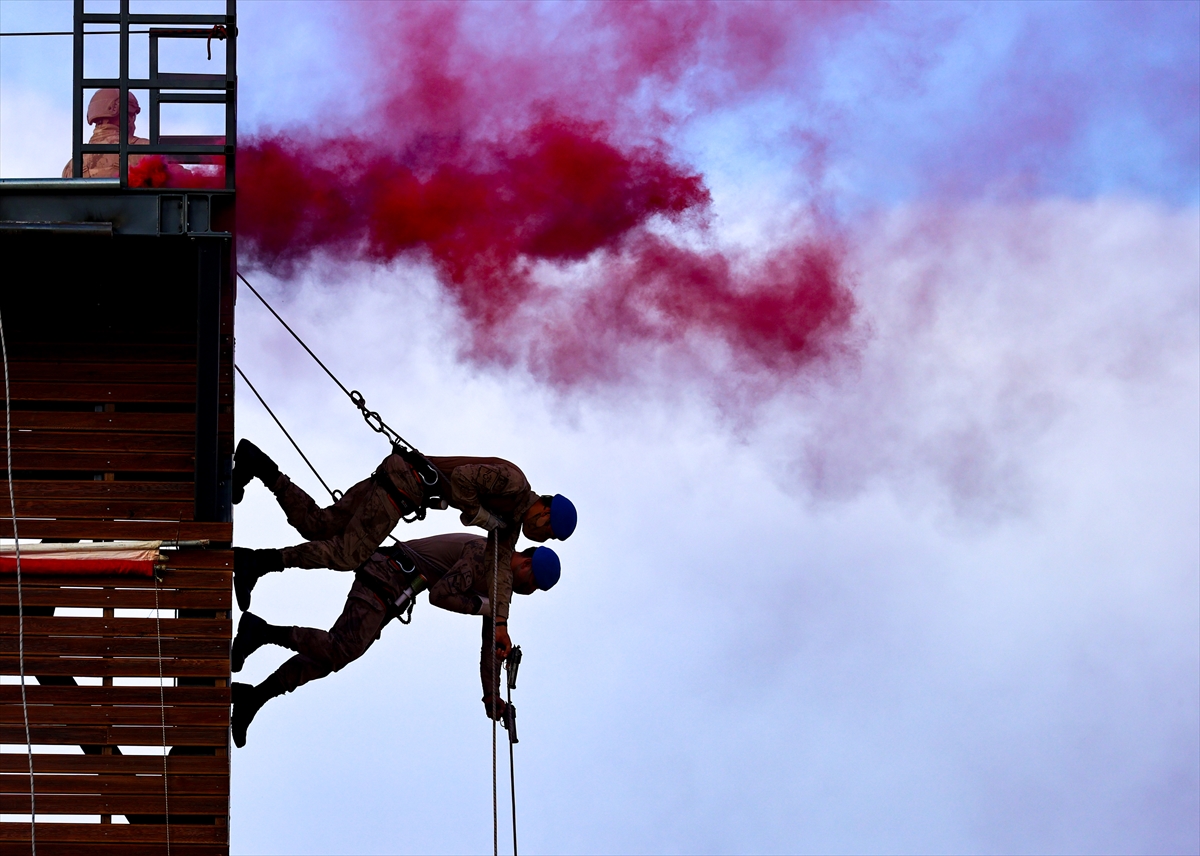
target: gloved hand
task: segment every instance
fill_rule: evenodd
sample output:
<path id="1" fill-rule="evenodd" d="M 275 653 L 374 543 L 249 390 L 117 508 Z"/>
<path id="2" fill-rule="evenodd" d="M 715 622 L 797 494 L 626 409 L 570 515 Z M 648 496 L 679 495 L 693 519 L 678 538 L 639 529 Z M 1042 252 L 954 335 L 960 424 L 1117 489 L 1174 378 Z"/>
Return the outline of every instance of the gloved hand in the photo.
<path id="1" fill-rule="evenodd" d="M 496 696 L 484 696 L 483 701 L 485 708 L 485 715 L 494 720 L 499 721 L 503 720 L 507 705 L 504 700 Z"/>
<path id="2" fill-rule="evenodd" d="M 473 526 L 479 526 L 489 532 L 499 528 L 504 528 L 505 524 L 500 518 L 492 514 L 486 509 L 481 506 L 472 519 L 468 520 L 465 511 L 460 517 L 464 525 Z"/>
<path id="3" fill-rule="evenodd" d="M 505 659 L 512 648 L 512 643 L 507 630 L 507 627 L 503 625 L 495 626 L 495 655 L 497 660 L 501 660 Z"/>

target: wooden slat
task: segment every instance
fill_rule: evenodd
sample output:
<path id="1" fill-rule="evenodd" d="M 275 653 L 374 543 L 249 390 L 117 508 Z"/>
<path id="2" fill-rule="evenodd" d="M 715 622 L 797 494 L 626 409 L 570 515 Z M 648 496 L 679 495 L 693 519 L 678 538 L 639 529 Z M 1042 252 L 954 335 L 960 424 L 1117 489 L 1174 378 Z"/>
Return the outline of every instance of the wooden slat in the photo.
<path id="1" fill-rule="evenodd" d="M 117 501 L 121 500 L 148 501 L 183 501 L 190 502 L 194 500 L 194 483 L 189 481 L 108 481 L 65 479 L 61 480 L 14 480 L 13 487 L 19 509 L 23 507 L 22 500 L 58 498 L 80 500 Z"/>
<path id="2" fill-rule="evenodd" d="M 38 500 L 17 498 L 16 505 L 19 516 L 27 518 L 51 517 L 80 518 L 93 518 L 106 520 L 121 519 L 181 520 L 190 521 L 194 513 L 194 501 L 76 500 L 53 498 Z M 0 499 L 0 516 L 11 516 L 11 509 L 8 496 L 3 495 Z"/>
<path id="3" fill-rule="evenodd" d="M 164 744 L 163 730 L 159 727 L 147 726 L 72 726 L 68 727 L 38 726 L 30 729 L 31 742 L 35 745 L 98 745 L 159 746 Z M 228 729 L 208 727 L 175 727 L 167 726 L 165 742 L 167 746 L 227 746 Z M 25 744 L 25 732 L 22 725 L 0 725 L 0 743 Z"/>
<path id="4" fill-rule="evenodd" d="M 34 789 L 40 801 L 41 794 L 156 794 L 161 798 L 163 787 L 161 757 L 155 775 L 34 775 Z M 171 794 L 212 795 L 227 795 L 229 791 L 228 779 L 222 776 L 189 776 L 167 775 L 167 787 Z M 28 772 L 26 768 L 16 775 L 0 775 L 0 793 L 29 793 Z"/>
<path id="5" fill-rule="evenodd" d="M 11 416 L 13 429 L 73 431 L 108 431 L 115 432 L 128 431 L 140 433 L 177 433 L 194 435 L 195 425 L 195 414 L 126 411 L 118 410 L 113 412 L 13 410 Z M 227 434 L 233 432 L 233 415 L 229 412 L 218 413 L 218 433 Z"/>
<path id="6" fill-rule="evenodd" d="M 197 367 L 195 361 L 122 361 L 98 359 L 83 360 L 30 361 L 24 360 L 10 360 L 9 367 L 12 380 L 18 382 L 46 381 L 51 382 L 96 382 L 101 383 L 126 382 L 180 383 L 195 384 Z"/>
<path id="7" fill-rule="evenodd" d="M 227 657 L 229 653 L 228 643 L 220 639 L 199 639 L 141 638 L 25 635 L 24 648 L 26 657 L 66 656 L 157 657 L 161 647 L 161 656 L 167 658 L 184 657 L 209 659 Z M 0 657 L 17 655 L 18 650 L 18 636 L 0 636 Z"/>
<path id="8" fill-rule="evenodd" d="M 20 538 L 57 538 L 158 540 L 198 540 L 205 539 L 215 542 L 230 542 L 232 538 L 232 524 L 211 522 L 190 522 L 110 521 L 78 519 L 62 519 L 58 520 L 32 520 L 18 521 Z M 13 538 L 11 519 L 0 518 L 0 538 Z"/>
<path id="9" fill-rule="evenodd" d="M 165 826 L 122 824 L 66 824 L 38 823 L 36 832 L 39 853 L 43 852 L 43 844 L 103 841 L 112 844 L 157 844 L 159 856 L 165 852 L 167 831 Z M 172 824 L 170 830 L 170 840 L 173 853 L 177 846 L 192 844 L 225 844 L 228 828 L 223 826 Z M 0 823 L 0 842 L 28 843 L 30 839 L 30 823 Z"/>
<path id="10" fill-rule="evenodd" d="M 179 658 L 165 658 L 161 660 L 154 658 L 96 658 L 44 657 L 26 656 L 24 660 L 25 674 L 32 675 L 85 677 L 143 677 L 148 678 L 185 676 L 190 677 L 228 678 L 230 667 L 228 657 L 221 659 Z M 0 675 L 19 675 L 18 657 L 11 655 L 0 655 Z"/>
<path id="11" fill-rule="evenodd" d="M 169 569 L 199 569 L 232 570 L 233 566 L 233 552 L 229 549 L 187 549 L 167 553 L 167 565 Z"/>
<path id="12" fill-rule="evenodd" d="M 189 706 L 174 707 L 144 706 L 135 707 L 125 706 L 110 707 L 95 705 L 29 705 L 23 709 L 17 704 L 0 709 L 0 723 L 10 724 L 22 724 L 27 709 L 30 724 L 43 726 L 52 725 L 160 725 L 164 715 L 168 726 L 225 726 L 229 724 L 230 710 L 229 706 L 217 707 Z"/>
<path id="13" fill-rule="evenodd" d="M 34 753 L 33 758 L 34 773 L 118 775 L 143 775 L 149 777 L 160 776 L 163 770 L 162 756 L 138 755 L 95 755 Z M 223 755 L 172 755 L 167 758 L 167 771 L 169 776 L 198 776 L 226 778 L 230 772 L 229 757 Z M 28 757 L 24 754 L 0 754 L 0 772 L 29 775 Z M 221 747 L 216 752 L 224 752 Z"/>
<path id="14" fill-rule="evenodd" d="M 158 793 L 145 795 L 129 794 L 104 795 L 76 794 L 66 795 L 36 794 L 36 807 L 39 815 L 72 814 L 160 814 L 164 812 L 165 799 L 160 781 Z M 228 814 L 228 796 L 210 795 L 183 795 L 171 793 L 169 799 L 170 812 L 173 816 Z M 30 796 L 27 790 L 24 794 L 10 794 L 0 796 L 0 812 L 12 814 L 30 812 Z"/>
<path id="15" fill-rule="evenodd" d="M 50 362 L 66 360 L 85 362 L 121 361 L 128 362 L 196 362 L 195 344 L 191 342 L 177 343 L 85 342 L 64 342 L 58 341 L 36 342 L 10 342 L 10 361 L 45 361 Z"/>
<path id="16" fill-rule="evenodd" d="M 30 430 L 12 432 L 12 447 L 14 452 L 55 451 L 86 451 L 184 454 L 194 452 L 195 435 L 187 433 L 155 433 L 56 431 L 42 429 Z M 0 451 L 5 450 L 4 435 L 0 432 Z"/>
<path id="17" fill-rule="evenodd" d="M 55 841 L 44 842 L 41 831 L 43 825 L 38 823 L 37 853 L 41 856 L 164 856 L 166 849 L 164 844 L 118 843 L 73 841 L 69 843 Z M 228 856 L 228 846 L 216 844 L 178 844 L 176 829 L 195 828 L 182 826 L 179 818 L 172 818 L 171 853 L 175 856 Z M 24 856 L 30 852 L 27 837 L 24 844 L 11 844 L 12 854 Z M 115 824 L 63 824 L 68 826 L 109 827 Z M 5 845 L 0 851 L 7 855 L 10 851 L 9 845 Z M 137 828 L 156 828 L 149 826 Z"/>
<path id="18" fill-rule="evenodd" d="M 178 433 L 195 435 L 195 417 L 193 413 L 94 412 L 69 411 L 25 411 L 17 410 L 10 413 L 13 431 L 32 430 L 135 432 L 142 433 Z M 233 420 L 226 420 L 231 426 Z"/>
<path id="19" fill-rule="evenodd" d="M 196 399 L 196 384 L 148 383 L 58 383 L 42 381 L 29 382 L 15 382 L 10 385 L 11 400 L 15 402 L 34 401 L 87 402 L 98 404 L 117 403 L 193 403 Z"/>
<path id="20" fill-rule="evenodd" d="M 43 636 L 75 635 L 100 637 L 186 639 L 229 641 L 232 631 L 232 620 L 225 619 L 163 618 L 157 621 L 153 618 L 56 617 L 25 617 L 24 622 L 24 634 L 27 639 Z M 18 633 L 19 620 L 15 617 L 0 617 L 0 637 L 15 637 Z"/>
<path id="21" fill-rule="evenodd" d="M 122 590 L 116 589 L 46 589 L 25 587 L 23 592 L 25 606 L 50 606 L 88 608 L 114 608 L 153 609 L 156 604 L 154 591 L 141 589 Z M 190 591 L 160 590 L 157 594 L 159 607 L 163 609 L 188 609 L 227 610 L 231 608 L 232 592 L 215 590 Z M 0 605 L 17 606 L 17 597 L 15 586 L 0 589 Z"/>
<path id="22" fill-rule="evenodd" d="M 12 454 L 12 465 L 14 470 L 111 472 L 194 472 L 194 453 L 170 453 L 106 452 L 102 451 L 86 452 L 51 451 L 39 450 L 31 451 L 14 450 Z"/>
<path id="23" fill-rule="evenodd" d="M 41 686 L 34 684 L 25 687 L 27 703 L 34 704 L 155 705 L 160 703 L 160 688 L 155 686 Z M 163 703 L 172 706 L 198 705 L 203 706 L 228 706 L 230 702 L 230 689 L 226 687 L 185 687 L 162 687 Z M 20 687 L 13 685 L 0 686 L 0 704 L 21 705 Z"/>
<path id="24" fill-rule="evenodd" d="M 123 588 L 154 588 L 154 578 L 135 576 L 115 576 L 91 574 L 52 575 L 39 573 L 23 575 L 25 585 L 47 588 L 56 586 L 69 587 L 88 587 L 109 586 Z M 203 589 L 224 589 L 232 585 L 232 574 L 226 570 L 192 569 L 168 569 L 163 572 L 158 586 L 160 590 L 166 588 L 198 590 Z M 0 586 L 15 586 L 15 572 L 0 573 Z"/>

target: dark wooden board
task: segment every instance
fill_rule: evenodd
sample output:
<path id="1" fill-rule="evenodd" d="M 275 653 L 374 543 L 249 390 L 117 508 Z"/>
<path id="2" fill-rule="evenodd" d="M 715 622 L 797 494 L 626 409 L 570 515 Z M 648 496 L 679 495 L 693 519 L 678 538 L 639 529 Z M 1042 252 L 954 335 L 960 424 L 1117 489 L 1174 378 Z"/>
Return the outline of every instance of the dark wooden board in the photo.
<path id="1" fill-rule="evenodd" d="M 159 844 L 159 855 L 164 854 L 167 832 L 165 826 L 121 824 L 39 824 L 37 826 L 37 840 L 39 853 L 43 852 L 42 844 L 102 841 L 114 844 Z M 228 831 L 227 826 L 174 824 L 169 827 L 172 851 L 178 846 L 190 844 L 225 844 Z M 0 842 L 30 842 L 30 823 L 0 823 Z"/>
<path id="2" fill-rule="evenodd" d="M 31 451 L 13 449 L 12 464 L 14 470 L 113 472 L 170 472 L 185 473 L 194 471 L 194 453 L 172 453 L 106 452 L 102 451 L 82 452 L 36 450 Z"/>
<path id="3" fill-rule="evenodd" d="M 9 363 L 11 381 L 75 382 L 124 383 L 176 383 L 195 384 L 197 368 L 195 361 L 122 361 L 111 359 L 94 358 L 89 360 L 14 360 Z"/>
<path id="4" fill-rule="evenodd" d="M 194 452 L 195 435 L 186 433 L 154 433 L 62 431 L 43 429 L 30 430 L 12 432 L 12 447 L 14 452 L 54 451 L 91 452 L 177 453 L 184 454 Z M 3 432 L 0 432 L 0 453 L 6 448 Z"/>
<path id="5" fill-rule="evenodd" d="M 160 781 L 158 793 L 142 795 L 134 794 L 95 795 L 85 794 L 60 795 L 36 793 L 36 807 L 39 817 L 60 814 L 82 815 L 95 814 L 164 814 L 164 804 L 169 804 L 171 815 L 227 815 L 229 797 L 217 795 L 192 795 L 170 794 L 169 801 L 165 798 Z M 12 814 L 30 812 L 30 793 L 0 795 L 0 812 Z"/>
<path id="6" fill-rule="evenodd" d="M 36 745 L 120 745 L 159 746 L 164 744 L 163 728 L 150 726 L 132 726 L 128 727 L 112 726 L 37 726 L 30 729 L 31 742 Z M 165 742 L 167 746 L 206 746 L 227 747 L 228 729 L 211 727 L 175 727 L 167 726 Z M 0 725 L 0 743 L 25 744 L 25 732 L 22 725 Z"/>
<path id="7" fill-rule="evenodd" d="M 162 775 L 34 775 L 34 789 L 40 801 L 42 794 L 156 794 L 161 798 L 163 791 Z M 214 795 L 228 795 L 228 779 L 218 776 L 182 776 L 168 775 L 167 788 L 171 794 Z M 0 793 L 20 794 L 29 792 L 29 781 L 27 776 L 0 776 Z M 161 756 L 159 758 L 158 774 L 162 773 Z"/>
<path id="8" fill-rule="evenodd" d="M 140 677 L 149 678 L 182 676 L 193 677 L 228 678 L 230 673 L 229 658 L 165 658 L 160 661 L 156 658 L 61 658 L 41 656 L 25 656 L 25 675 L 68 676 L 77 677 Z M 18 657 L 3 653 L 0 657 L 0 675 L 19 675 Z"/>
<path id="9" fill-rule="evenodd" d="M 191 413 L 95 412 L 67 411 L 12 411 L 11 422 L 14 433 L 22 429 L 65 431 L 163 433 L 195 434 L 195 416 Z M 226 419 L 230 428 L 233 420 Z"/>
<path id="10" fill-rule="evenodd" d="M 33 574 L 26 572 L 22 577 L 24 585 L 31 588 L 70 587 L 115 587 L 124 589 L 141 588 L 153 590 L 154 586 L 153 578 L 132 575 L 123 577 L 112 575 L 102 577 L 94 574 L 55 575 L 39 573 Z M 191 569 L 176 569 L 168 567 L 162 574 L 158 587 L 160 591 L 167 589 L 224 589 L 232 585 L 232 573 L 227 570 Z M 15 572 L 0 573 L 0 587 L 15 587 Z"/>
<path id="11" fill-rule="evenodd" d="M 194 500 L 194 484 L 190 481 L 108 481 L 89 479 L 64 479 L 60 480 L 14 480 L 13 489 L 20 509 L 22 500 L 58 498 L 73 500 L 90 500 L 183 501 L 190 502 Z M 7 508 L 7 495 L 4 499 Z"/>
<path id="12" fill-rule="evenodd" d="M 99 755 L 35 753 L 33 757 L 35 776 L 41 773 L 110 775 L 114 776 L 143 775 L 150 778 L 160 776 L 163 770 L 162 755 Z M 230 768 L 228 755 L 181 755 L 167 756 L 168 776 L 204 776 L 227 780 Z M 8 753 L 0 755 L 0 772 L 29 775 L 28 756 L 24 754 Z"/>
<path id="13" fill-rule="evenodd" d="M 232 603 L 232 592 L 215 590 L 191 591 L 160 590 L 157 594 L 151 590 L 106 590 L 98 591 L 86 589 L 29 589 L 24 592 L 24 604 L 31 606 L 43 606 L 146 609 L 183 609 L 230 610 Z M 15 587 L 0 588 L 0 605 L 17 606 Z"/>
<path id="14" fill-rule="evenodd" d="M 58 520 L 18 520 L 20 538 L 55 538 L 161 540 L 209 540 L 215 542 L 232 542 L 232 524 L 215 522 L 102 521 L 93 519 L 62 519 Z M 11 519 L 0 518 L 0 538 L 13 538 Z"/>
<path id="15" fill-rule="evenodd" d="M 161 649 L 161 656 L 168 658 L 184 657 L 193 658 L 216 659 L 229 656 L 229 643 L 224 639 L 178 639 L 60 636 L 26 635 L 24 639 L 24 652 L 26 657 L 75 656 L 158 657 Z M 15 636 L 2 636 L 0 640 L 0 657 L 11 657 L 17 655 L 19 638 Z"/>
<path id="16" fill-rule="evenodd" d="M 145 520 L 176 520 L 191 521 L 194 513 L 194 501 L 144 501 L 124 499 L 74 500 L 60 498 L 34 499 L 17 498 L 16 505 L 19 517 L 30 518 L 92 518 L 106 520 L 122 519 Z M 0 500 L 0 516 L 12 516 L 8 496 L 4 495 Z"/>
<path id="17" fill-rule="evenodd" d="M 85 636 L 119 637 L 179 639 L 214 639 L 228 642 L 232 633 L 232 621 L 228 619 L 163 618 L 157 621 L 153 618 L 97 618 L 57 616 L 53 617 L 25 617 L 24 632 L 26 639 L 42 636 L 74 635 Z M 18 617 L 0 617 L 0 637 L 15 637 L 18 633 Z"/>
<path id="18" fill-rule="evenodd" d="M 166 849 L 163 843 L 152 844 L 134 843 L 113 843 L 95 842 L 90 839 L 74 840 L 68 843 L 57 841 L 44 841 L 41 831 L 43 825 L 39 823 L 37 851 L 40 856 L 164 856 Z M 181 825 L 177 817 L 171 823 L 171 853 L 175 856 L 228 856 L 228 845 L 208 844 L 179 844 L 176 830 L 195 828 Z M 30 853 L 28 834 L 21 845 L 13 843 L 11 853 L 24 855 Z M 97 827 L 116 826 L 124 829 L 124 824 L 63 824 L 72 826 Z M 10 845 L 4 844 L 0 849 L 0 853 L 8 854 Z M 0 837 L 0 841 L 8 840 Z"/>
<path id="19" fill-rule="evenodd" d="M 0 723 L 23 725 L 26 710 L 31 725 L 161 725 L 164 717 L 168 726 L 229 726 L 230 710 L 229 705 L 208 707 L 193 705 L 175 707 L 75 705 L 30 705 L 23 709 L 17 704 L 0 708 Z"/>
<path id="20" fill-rule="evenodd" d="M 25 692 L 27 703 L 51 705 L 64 704 L 158 706 L 160 702 L 160 688 L 155 686 L 42 686 L 35 684 L 26 685 Z M 231 702 L 229 687 L 216 687 L 168 686 L 161 689 L 163 704 L 176 707 L 193 705 L 204 706 L 228 706 Z M 20 687 L 15 685 L 0 686 L 0 704 L 21 705 Z"/>
<path id="21" fill-rule="evenodd" d="M 17 402 L 37 401 L 86 402 L 96 404 L 119 403 L 193 403 L 196 399 L 196 383 L 116 383 L 110 382 L 82 383 L 37 381 L 25 382 L 10 383 L 10 399 Z"/>

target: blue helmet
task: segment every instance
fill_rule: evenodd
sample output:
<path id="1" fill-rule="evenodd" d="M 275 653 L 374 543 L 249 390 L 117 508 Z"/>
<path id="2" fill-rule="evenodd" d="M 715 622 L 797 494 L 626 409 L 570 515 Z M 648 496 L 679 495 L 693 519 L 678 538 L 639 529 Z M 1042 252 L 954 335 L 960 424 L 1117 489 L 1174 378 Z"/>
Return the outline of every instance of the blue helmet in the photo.
<path id="1" fill-rule="evenodd" d="M 534 550 L 531 559 L 532 571 L 537 587 L 542 590 L 547 590 L 553 587 L 559 580 L 561 573 L 561 565 L 559 557 L 551 548 L 540 546 Z"/>
<path id="2" fill-rule="evenodd" d="M 572 534 L 576 527 L 577 521 L 577 515 L 576 508 L 570 500 L 560 494 L 554 495 L 550 504 L 550 523 L 553 536 L 559 540 L 565 540 Z"/>

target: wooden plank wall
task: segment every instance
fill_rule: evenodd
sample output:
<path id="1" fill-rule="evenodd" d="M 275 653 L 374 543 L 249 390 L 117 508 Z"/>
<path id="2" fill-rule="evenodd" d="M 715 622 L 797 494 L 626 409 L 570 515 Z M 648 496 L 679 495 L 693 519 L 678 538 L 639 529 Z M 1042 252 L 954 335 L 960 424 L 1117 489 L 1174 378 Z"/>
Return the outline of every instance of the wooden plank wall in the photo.
<path id="1" fill-rule="evenodd" d="M 10 346 L 10 370 L 13 472 L 19 535 L 24 539 L 209 539 L 215 548 L 171 551 L 160 580 L 123 576 L 23 576 L 26 692 L 34 758 L 38 853 L 165 853 L 168 810 L 171 851 L 184 854 L 228 853 L 228 741 L 232 563 L 230 523 L 194 521 L 195 351 L 194 344 L 20 343 Z M 0 813 L 22 815 L 30 811 L 28 758 L 20 753 L 0 755 Z M 15 574 L 0 574 L 0 675 L 18 675 Z M 0 686 L 0 743 L 26 743 L 19 685 Z M 220 444 L 227 454 L 232 447 L 232 354 L 222 354 Z M 28 822 L 0 822 L 0 851 L 29 852 Z M 6 483 L 0 496 L 0 538 L 14 535 Z M 164 792 L 163 755 L 135 754 L 133 747 L 165 747 L 170 748 Z M 56 822 L 55 815 L 91 816 L 94 823 Z M 160 697 L 159 670 L 167 683 Z M 0 431 L 0 457 L 7 451 Z"/>

